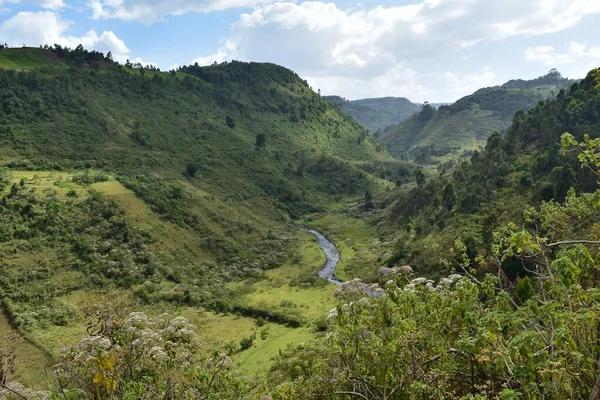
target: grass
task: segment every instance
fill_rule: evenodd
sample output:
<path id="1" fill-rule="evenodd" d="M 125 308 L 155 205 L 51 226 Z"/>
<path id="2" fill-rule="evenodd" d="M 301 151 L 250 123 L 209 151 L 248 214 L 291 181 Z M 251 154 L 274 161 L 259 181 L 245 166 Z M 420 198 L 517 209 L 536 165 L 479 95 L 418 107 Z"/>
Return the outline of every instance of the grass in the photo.
<path id="1" fill-rule="evenodd" d="M 198 327 L 198 335 L 206 350 L 212 348 L 224 349 L 230 342 L 234 342 L 238 347 L 242 339 L 251 336 L 255 337 L 252 347 L 246 350 L 236 353 L 232 357 L 242 372 L 252 376 L 266 372 L 270 368 L 272 359 L 278 355 L 280 350 L 284 350 L 290 345 L 305 343 L 313 340 L 314 336 L 310 329 L 305 327 L 294 328 L 268 322 L 260 328 L 254 319 L 231 315 L 218 314 L 196 309 L 188 308 L 180 311 L 179 315 L 186 317 Z M 265 339 L 260 336 L 263 331 L 268 333 Z"/>
<path id="2" fill-rule="evenodd" d="M 279 268 L 266 272 L 267 279 L 255 282 L 251 281 L 231 283 L 230 287 L 240 294 L 238 301 L 242 304 L 246 304 L 258 308 L 272 310 L 287 314 L 296 314 L 309 321 L 313 321 L 335 307 L 334 293 L 336 286 L 329 284 L 322 286 L 312 286 L 308 285 L 296 286 L 291 286 L 290 282 L 296 278 L 307 275 L 316 275 L 318 271 L 325 263 L 325 257 L 318 245 L 314 236 L 304 232 L 298 232 L 299 250 L 301 258 L 293 263 L 289 262 Z"/>
<path id="3" fill-rule="evenodd" d="M 218 314 L 195 307 L 178 307 L 167 304 L 157 304 L 142 306 L 129 303 L 128 292 L 118 291 L 97 294 L 81 291 L 77 291 L 62 297 L 58 301 L 68 304 L 77 311 L 75 320 L 66 327 L 52 326 L 30 332 L 26 335 L 54 356 L 58 355 L 62 347 L 72 345 L 86 336 L 87 322 L 94 320 L 85 316 L 85 311 L 94 304 L 109 302 L 119 298 L 121 307 L 120 314 L 125 315 L 133 311 L 143 311 L 151 317 L 166 313 L 173 317 L 182 316 L 186 318 L 197 327 L 197 334 L 203 350 L 209 352 L 215 349 L 224 352 L 231 341 L 238 347 L 242 339 L 251 336 L 255 337 L 253 346 L 249 349 L 234 353 L 232 357 L 242 372 L 252 375 L 262 374 L 270 368 L 272 359 L 290 345 L 309 342 L 315 338 L 309 327 L 295 328 L 268 322 L 259 328 L 255 319 L 228 314 Z M 14 377 L 21 381 L 43 384 L 44 368 L 29 370 L 36 356 L 45 355 L 38 347 L 28 344 L 29 348 L 28 352 L 20 353 L 22 367 Z M 4 325 L 0 318 L 0 336 Z M 268 332 L 264 340 L 260 334 L 264 331 Z M 38 365 L 49 367 L 47 363 Z"/>
<path id="4" fill-rule="evenodd" d="M 348 216 L 343 206 L 333 205 L 327 213 L 320 213 L 300 221 L 301 223 L 312 227 L 324 233 L 336 246 L 341 255 L 341 259 L 336 269 L 335 278 L 345 281 L 351 280 L 357 277 L 366 278 L 374 277 L 376 270 L 372 269 L 378 264 L 376 257 L 380 252 L 378 248 L 381 244 L 376 240 L 373 227 L 361 218 Z"/>
<path id="5" fill-rule="evenodd" d="M 0 49 L 0 68 L 6 68 L 20 70 L 27 70 L 44 67 L 48 67 L 62 69 L 68 68 L 68 65 L 49 52 L 38 48 L 29 47 L 25 48 L 18 48 Z"/>
<path id="6" fill-rule="evenodd" d="M 51 362 L 46 352 L 24 338 L 22 334 L 13 329 L 4 315 L 0 311 L 0 350 L 5 351 L 11 351 L 13 344 L 17 346 L 17 357 L 15 360 L 15 368 L 14 373 L 10 374 L 8 380 L 19 382 L 29 387 L 38 388 L 43 388 L 44 378 L 46 369 L 51 366 Z"/>

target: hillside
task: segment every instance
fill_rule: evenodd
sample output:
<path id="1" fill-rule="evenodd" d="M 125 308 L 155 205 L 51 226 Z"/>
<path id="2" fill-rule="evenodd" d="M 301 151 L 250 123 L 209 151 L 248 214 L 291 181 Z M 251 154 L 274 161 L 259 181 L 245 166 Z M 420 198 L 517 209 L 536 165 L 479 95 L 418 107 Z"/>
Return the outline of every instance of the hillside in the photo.
<path id="1" fill-rule="evenodd" d="M 3 159 L 28 168 L 73 168 L 97 167 L 119 172 L 158 170 L 179 176 L 190 171 L 194 182 L 230 196 L 241 190 L 257 195 L 269 190 L 274 201 L 289 196 L 280 206 L 318 207 L 324 201 L 318 188 L 323 188 L 319 170 L 323 164 L 339 164 L 338 168 L 356 173 L 342 161 L 366 161 L 387 158 L 367 136 L 366 131 L 322 100 L 293 72 L 275 65 L 237 62 L 202 68 L 189 67 L 170 73 L 116 66 L 102 59 L 88 61 L 73 53 L 71 64 L 83 66 L 60 69 L 68 60 L 46 49 L 8 49 L 0 51 L 0 67 L 11 68 L 2 70 L 2 91 Z M 333 178 L 336 183 L 325 188 L 333 194 L 339 190 L 347 194 L 356 189 L 345 185 L 350 180 Z M 21 70 L 34 66 L 59 68 L 36 68 L 28 72 L 17 73 L 12 67 L 22 60 Z M 362 178 L 358 172 L 356 179 L 359 185 Z M 257 145 L 259 135 L 263 144 Z"/>
<path id="2" fill-rule="evenodd" d="M 551 71 L 548 75 L 529 81 L 511 81 L 501 86 L 481 89 L 474 93 L 459 100 L 454 104 L 437 108 L 427 107 L 407 120 L 388 130 L 379 139 L 393 156 L 401 159 L 412 160 L 424 164 L 435 164 L 467 154 L 485 143 L 491 133 L 504 131 L 509 125 L 515 113 L 519 110 L 526 110 L 536 105 L 539 101 L 555 96 L 561 88 L 565 88 L 574 82 L 562 77 L 557 71 Z"/>
<path id="3" fill-rule="evenodd" d="M 0 317 L 2 345 L 12 328 L 33 346 L 17 373 L 22 382 L 39 384 L 44 378 L 42 358 L 50 362 L 58 356 L 60 348 L 84 336 L 89 311 L 97 306 L 112 309 L 117 301 L 119 312 L 144 311 L 154 317 L 165 311 L 187 316 L 203 329 L 202 335 L 209 348 L 222 349 L 253 334 L 257 316 L 268 319 L 265 337 L 254 344 L 251 352 L 236 355 L 250 374 L 268 369 L 270 358 L 290 342 L 310 339 L 310 323 L 333 303 L 334 287 L 320 284 L 317 271 L 320 266 L 319 249 L 311 237 L 296 230 L 292 221 L 308 213 L 321 212 L 338 203 L 359 202 L 368 190 L 376 194 L 398 179 L 397 163 L 368 134 L 366 130 L 311 90 L 294 72 L 273 64 L 232 62 L 208 67 L 188 66 L 169 73 L 134 65 L 120 66 L 102 53 L 60 48 L 0 49 L 0 176 L 3 206 L 0 215 L 0 297 L 6 320 Z M 317 285 L 302 289 L 294 301 L 244 303 L 241 296 L 258 297 L 258 291 L 292 292 L 299 275 Z M 238 316 L 221 316 L 212 312 L 235 312 Z"/>
<path id="4" fill-rule="evenodd" d="M 129 399 L 254 399 L 292 400 L 309 398 L 428 399 L 600 398 L 598 363 L 600 359 L 600 274 L 600 68 L 527 110 L 517 110 L 505 131 L 491 134 L 485 144 L 455 166 L 437 171 L 391 158 L 361 126 L 316 94 L 294 72 L 272 64 L 234 62 L 206 67 L 188 66 L 169 72 L 116 63 L 101 53 L 55 47 L 51 49 L 0 49 L 0 164 L 0 398 Z M 425 125 L 439 113 L 461 112 L 476 107 L 506 116 L 515 105 L 553 89 L 551 74 L 535 82 L 511 81 L 505 87 L 485 89 L 439 111 L 426 104 L 418 116 Z M 333 272 L 339 286 L 318 276 L 327 255 L 303 226 L 321 230 L 337 248 L 342 259 Z"/>
<path id="5" fill-rule="evenodd" d="M 395 241 L 387 256 L 387 265 L 374 278 L 381 296 L 366 296 L 356 290 L 359 283 L 348 284 L 339 293 L 339 306 L 329 314 L 325 340 L 309 346 L 296 346 L 279 358 L 269 377 L 279 385 L 278 399 L 326 397 L 331 393 L 352 393 L 361 398 L 409 398 L 512 399 L 541 397 L 595 399 L 599 398 L 597 360 L 599 306 L 597 265 L 600 258 L 600 157 L 600 69 L 594 70 L 568 90 L 561 90 L 555 100 L 543 101 L 528 111 L 518 111 L 506 132 L 493 134 L 482 149 L 451 171 L 420 179 L 416 187 L 395 189 L 376 199 L 371 221 L 378 239 Z"/>
<path id="6" fill-rule="evenodd" d="M 443 263 L 458 237 L 465 243 L 472 258 L 479 254 L 490 254 L 495 232 L 510 222 L 524 224 L 523 213 L 529 206 L 538 207 L 541 203 L 555 200 L 563 203 L 570 188 L 574 187 L 579 192 L 591 192 L 597 189 L 596 177 L 589 169 L 581 168 L 575 152 L 562 152 L 560 142 L 562 133 L 569 132 L 580 142 L 587 133 L 594 139 L 600 136 L 599 103 L 597 71 L 592 71 L 584 80 L 560 91 L 555 99 L 541 102 L 528 111 L 518 111 L 504 134 L 495 133 L 487 141 L 486 145 L 448 172 L 444 170 L 421 181 L 420 185 L 406 190 L 399 189 L 386 194 L 381 204 L 385 209 L 380 215 L 378 221 L 397 221 L 387 227 L 381 235 L 396 235 L 395 249 L 390 252 L 388 264 L 410 263 L 434 275 L 447 273 L 448 266 Z"/>
<path id="7" fill-rule="evenodd" d="M 363 99 L 357 100 L 346 100 L 339 96 L 324 96 L 325 99 L 331 102 L 339 107 L 341 111 L 353 118 L 363 126 L 367 128 L 371 134 L 378 136 L 386 127 L 397 124 L 405 120 L 421 109 L 422 105 L 413 103 L 409 100 L 405 98 L 391 97 Z"/>

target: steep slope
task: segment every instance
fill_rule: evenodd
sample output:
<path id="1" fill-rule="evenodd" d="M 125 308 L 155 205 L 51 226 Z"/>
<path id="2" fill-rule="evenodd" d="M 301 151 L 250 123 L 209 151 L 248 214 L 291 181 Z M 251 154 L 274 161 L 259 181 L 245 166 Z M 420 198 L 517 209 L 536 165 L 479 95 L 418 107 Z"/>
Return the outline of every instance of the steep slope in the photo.
<path id="1" fill-rule="evenodd" d="M 367 136 L 366 131 L 318 96 L 295 73 L 276 65 L 237 62 L 204 68 L 188 67 L 173 73 L 119 67 L 103 59 L 86 60 L 73 52 L 61 58 L 56 51 L 24 48 L 20 58 L 15 56 L 21 49 L 0 50 L 0 67 L 9 68 L 1 71 L 2 89 L 2 108 L 0 112 L 3 133 L 2 144 L 4 161 L 30 168 L 50 168 L 99 167 L 122 172 L 129 172 L 142 169 L 166 172 L 180 176 L 184 172 L 196 182 L 229 196 L 238 196 L 240 192 L 259 196 L 265 193 L 288 211 L 303 212 L 324 202 L 323 194 L 331 195 L 348 194 L 365 188 L 366 177 L 344 161 L 367 161 L 387 158 Z M 28 72 L 17 72 L 13 69 L 20 59 L 33 59 L 31 52 L 39 53 L 36 59 L 46 62 L 36 66 L 72 64 L 70 69 L 35 68 Z M 331 171 L 322 167 L 326 164 L 346 172 L 323 177 Z M 20 70 L 36 64 L 27 61 Z"/>
<path id="2" fill-rule="evenodd" d="M 586 133 L 593 138 L 600 137 L 600 70 L 593 70 L 585 79 L 558 93 L 555 99 L 541 102 L 529 111 L 518 111 L 506 133 L 495 133 L 488 140 L 484 149 L 475 151 L 470 159 L 461 163 L 449 173 L 441 171 L 439 175 L 422 180 L 420 185 L 409 190 L 398 190 L 383 197 L 379 206 L 383 208 L 377 220 L 383 229 L 379 235 L 389 238 L 396 235 L 395 244 L 389 254 L 388 264 L 409 263 L 424 273 L 443 275 L 453 263 L 450 249 L 455 246 L 455 239 L 462 239 L 472 260 L 479 254 L 490 254 L 494 232 L 511 221 L 521 226 L 525 225 L 522 212 L 530 206 L 537 207 L 544 201 L 565 201 L 569 188 L 574 187 L 579 192 L 590 192 L 597 188 L 596 176 L 587 169 L 581 167 L 576 152 L 561 152 L 560 136 L 567 131 L 581 141 Z M 508 267 L 506 273 L 512 277 L 523 272 L 521 260 Z M 494 264 L 491 258 L 481 264 L 484 269 Z"/>
<path id="3" fill-rule="evenodd" d="M 449 106 L 442 106 L 437 109 L 427 106 L 419 113 L 386 132 L 379 139 L 386 147 L 391 154 L 398 158 L 413 160 L 420 163 L 431 164 L 457 157 L 466 152 L 471 151 L 484 144 L 488 137 L 496 131 L 502 131 L 508 127 L 515 112 L 522 109 L 526 110 L 534 106 L 539 101 L 555 96 L 561 88 L 567 87 L 574 82 L 562 77 L 557 71 L 551 71 L 548 75 L 529 81 L 511 81 L 501 86 L 481 89 Z"/>
<path id="4" fill-rule="evenodd" d="M 407 119 L 422 108 L 421 104 L 416 104 L 405 98 L 392 97 L 363 99 L 350 101 L 338 96 L 325 96 L 324 98 L 340 107 L 340 110 L 354 119 L 369 130 L 371 134 L 378 136 L 386 127 L 397 124 Z"/>

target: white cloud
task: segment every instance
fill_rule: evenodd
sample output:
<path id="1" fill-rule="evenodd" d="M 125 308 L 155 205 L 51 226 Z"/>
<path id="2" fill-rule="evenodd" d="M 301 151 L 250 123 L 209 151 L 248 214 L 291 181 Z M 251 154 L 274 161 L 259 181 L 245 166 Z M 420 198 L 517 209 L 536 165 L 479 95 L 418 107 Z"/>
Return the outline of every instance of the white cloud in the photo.
<path id="1" fill-rule="evenodd" d="M 317 83 L 324 92 L 341 94 L 350 97 L 366 92 L 374 94 L 397 90 L 396 95 L 414 95 L 415 90 L 429 90 L 439 83 L 434 78 L 420 86 L 420 80 L 427 78 L 413 73 L 406 67 L 412 62 L 467 48 L 485 45 L 512 37 L 541 35 L 560 31 L 576 25 L 587 15 L 600 13 L 600 1 L 578 0 L 442 0 L 422 0 L 418 3 L 400 6 L 379 6 L 372 8 L 361 7 L 350 10 L 342 9 L 332 2 L 308 1 L 297 3 L 291 1 L 277 2 L 261 6 L 251 12 L 243 14 L 233 26 L 226 45 L 211 56 L 197 58 L 202 61 L 236 59 L 274 62 L 292 68 L 311 81 Z M 472 82 L 486 83 L 489 79 L 491 71 L 445 75 L 453 82 L 443 80 L 449 97 L 451 90 L 457 98 L 473 86 Z M 413 79 L 413 83 L 397 84 L 398 79 L 407 79 L 407 75 Z"/>
<path id="2" fill-rule="evenodd" d="M 600 58 L 600 47 L 594 46 L 590 46 L 576 42 L 572 42 L 566 52 L 562 53 L 558 52 L 553 46 L 547 46 L 531 47 L 526 49 L 525 54 L 525 59 L 528 61 L 541 62 L 547 65 L 554 66 L 566 64 L 571 64 L 582 58 Z"/>
<path id="3" fill-rule="evenodd" d="M 220 48 L 217 52 L 211 55 L 202 57 L 198 57 L 191 61 L 191 64 L 197 63 L 201 66 L 211 65 L 215 62 L 217 63 L 221 63 L 225 61 L 232 59 L 227 52 Z"/>
<path id="4" fill-rule="evenodd" d="M 416 102 L 432 101 L 437 102 L 453 102 L 463 95 L 471 93 L 483 87 L 491 86 L 496 75 L 487 67 L 475 73 L 460 73 L 453 71 L 446 71 L 434 74 L 421 74 L 414 70 L 400 66 L 394 66 L 380 75 L 369 78 L 357 78 L 337 76 L 326 76 L 308 77 L 308 82 L 315 90 L 320 89 L 326 94 L 340 94 L 350 99 L 355 99 L 369 97 L 405 96 Z"/>
<path id="5" fill-rule="evenodd" d="M 33 4 L 45 9 L 56 10 L 66 7 L 66 3 L 62 0 L 0 0 L 0 6 L 4 4 L 4 5 L 17 4 Z"/>
<path id="6" fill-rule="evenodd" d="M 268 3 L 276 0 L 170 0 L 166 1 L 162 0 L 91 0 L 89 4 L 92 10 L 94 19 L 113 18 L 132 21 L 133 20 L 148 23 L 152 23 L 162 19 L 166 16 L 175 16 L 190 13 L 203 13 L 238 8 L 243 8 L 254 7 L 258 5 Z"/>
<path id="7" fill-rule="evenodd" d="M 87 49 L 92 49 L 106 53 L 112 52 L 115 60 L 123 61 L 129 57 L 130 51 L 126 44 L 111 31 L 105 31 L 98 35 L 96 31 L 92 30 L 79 37 L 66 34 L 71 26 L 70 22 L 62 20 L 58 14 L 50 11 L 42 11 L 40 12 L 20 12 L 13 17 L 5 21 L 0 27 L 0 35 L 9 45 L 18 46 L 24 44 L 31 46 L 59 44 L 66 47 L 74 48 L 81 44 Z"/>

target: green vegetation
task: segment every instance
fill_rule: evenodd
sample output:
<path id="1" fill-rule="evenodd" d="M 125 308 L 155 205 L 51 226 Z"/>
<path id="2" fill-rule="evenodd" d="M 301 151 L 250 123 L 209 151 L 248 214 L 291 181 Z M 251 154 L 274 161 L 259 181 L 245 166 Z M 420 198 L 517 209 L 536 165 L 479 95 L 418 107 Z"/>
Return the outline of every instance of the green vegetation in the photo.
<path id="1" fill-rule="evenodd" d="M 373 134 L 378 137 L 384 129 L 390 126 L 395 125 L 407 119 L 415 113 L 420 111 L 421 105 L 410 102 L 408 99 L 391 97 L 367 99 L 349 101 L 338 96 L 325 96 L 324 98 L 339 107 L 341 111 L 353 118 L 366 128 Z"/>
<path id="2" fill-rule="evenodd" d="M 506 399 L 529 398 L 600 398 L 598 387 L 600 316 L 597 264 L 600 259 L 600 175 L 600 71 L 594 70 L 582 81 L 525 111 L 517 111 L 505 133 L 494 133 L 470 159 L 435 170 L 392 159 L 362 128 L 314 92 L 292 72 L 276 65 L 235 62 L 207 67 L 190 66 L 168 73 L 129 64 L 120 66 L 101 53 L 57 48 L 48 49 L 1 49 L 0 92 L 0 146 L 2 153 L 0 179 L 0 397 L 73 399 L 186 398 L 226 399 L 271 397 L 275 399 L 334 398 L 403 399 L 407 398 Z M 514 81 L 438 111 L 426 104 L 416 118 L 432 121 L 441 113 L 498 107 L 495 112 L 507 117 L 523 98 L 512 91 L 538 91 L 538 85 L 557 80 L 552 74 L 535 82 Z M 298 230 L 295 224 L 307 224 L 324 233 L 340 250 L 342 259 L 335 272 L 345 283 L 338 288 L 317 276 L 325 258 L 312 236 Z M 31 59 L 33 53 L 46 56 L 16 67 L 5 60 Z"/>
<path id="3" fill-rule="evenodd" d="M 523 210 L 549 200 L 564 201 L 570 187 L 575 187 L 578 192 L 588 192 L 596 189 L 596 180 L 589 170 L 581 168 L 574 153 L 561 153 L 560 138 L 564 132 L 571 132 L 580 141 L 585 133 L 597 134 L 599 125 L 597 113 L 599 98 L 593 72 L 582 81 L 573 85 L 569 91 L 561 90 L 555 100 L 541 102 L 530 111 L 518 111 L 505 136 L 497 133 L 490 137 L 485 148 L 475 152 L 471 159 L 446 172 L 442 170 L 437 176 L 427 179 L 425 183 L 412 189 L 390 192 L 380 201 L 383 209 L 375 219 L 381 228 L 379 235 L 390 238 L 395 235 L 392 253 L 386 263 L 392 265 L 397 263 L 414 265 L 422 273 L 438 277 L 450 272 L 446 262 L 456 239 L 460 238 L 466 244 L 471 258 L 479 254 L 490 254 L 495 230 L 511 222 L 526 223 L 521 215 Z M 516 261 L 508 272 L 513 278 L 524 273 L 522 264 Z M 391 220 L 396 224 L 385 223 Z"/>
<path id="4" fill-rule="evenodd" d="M 562 91 L 555 100 L 542 103 L 527 113 L 519 112 L 504 138 L 498 134 L 491 137 L 484 151 L 454 170 L 452 183 L 443 175 L 413 190 L 391 207 L 398 212 L 412 215 L 407 224 L 414 250 L 420 249 L 426 259 L 441 253 L 450 276 L 435 281 L 411 276 L 409 270 L 380 280 L 386 294 L 374 297 L 350 289 L 340 292 L 340 305 L 329 314 L 326 340 L 311 346 L 300 346 L 282 355 L 270 372 L 270 385 L 277 387 L 275 399 L 291 399 L 319 396 L 343 399 L 348 396 L 381 399 L 410 398 L 510 399 L 527 398 L 598 398 L 598 320 L 600 316 L 597 265 L 600 255 L 598 207 L 600 195 L 597 185 L 600 178 L 600 122 L 597 111 L 600 104 L 600 72 L 595 70 L 567 93 Z M 484 181 L 493 187 L 481 202 L 453 203 L 454 193 L 485 186 Z M 561 178 L 549 184 L 540 181 L 560 176 L 559 172 L 579 163 L 587 168 L 572 178 L 577 187 L 563 190 L 570 185 Z M 483 237 L 456 234 L 459 223 L 470 229 L 480 220 Z M 520 201 L 508 202 L 518 192 L 525 192 L 524 197 L 538 207 L 527 207 Z M 455 233 L 451 248 L 441 250 L 446 232 Z M 406 245 L 392 264 L 412 256 Z M 540 182 L 537 188 L 519 187 L 524 182 Z M 537 163 L 524 163 L 537 153 Z M 531 179 L 522 180 L 523 173 L 531 174 Z M 561 134 L 567 128 L 574 134 Z M 594 139 L 583 133 L 592 131 Z M 425 230 L 436 231 L 424 236 Z M 504 203 L 502 211 L 495 209 Z"/>
<path id="5" fill-rule="evenodd" d="M 502 132 L 510 125 L 512 118 L 517 111 L 530 109 L 540 101 L 557 95 L 560 89 L 570 86 L 574 81 L 563 78 L 557 71 L 553 70 L 545 76 L 529 81 L 511 81 L 501 86 L 481 89 L 451 105 L 443 105 L 436 109 L 428 104 L 417 114 L 393 128 L 389 129 L 379 138 L 391 154 L 398 158 L 415 161 L 422 164 L 435 165 L 463 156 L 469 156 L 480 146 L 485 145 L 487 139 L 495 132 Z"/>
<path id="6" fill-rule="evenodd" d="M 55 55 L 42 49 L 36 48 L 22 48 L 18 49 L 14 48 L 3 48 L 0 52 L 0 66 L 17 70 L 28 70 L 40 68 L 55 68 L 64 69 L 68 68 L 68 64 Z"/>

